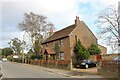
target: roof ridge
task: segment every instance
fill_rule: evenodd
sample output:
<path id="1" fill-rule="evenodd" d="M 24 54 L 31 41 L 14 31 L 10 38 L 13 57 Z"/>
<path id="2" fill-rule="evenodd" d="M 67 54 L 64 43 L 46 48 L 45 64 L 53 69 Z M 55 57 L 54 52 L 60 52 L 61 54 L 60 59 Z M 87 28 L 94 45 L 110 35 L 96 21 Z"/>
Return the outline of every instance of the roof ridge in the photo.
<path id="1" fill-rule="evenodd" d="M 54 33 L 59 32 L 72 26 L 76 24 L 71 24 L 73 25 L 70 25 L 67 27 L 61 29 L 57 31 L 54 31 L 56 32 Z"/>
<path id="2" fill-rule="evenodd" d="M 71 24 L 73 25 L 69 25 L 69 26 L 55 32 L 49 37 L 45 40 L 44 39 L 43 44 L 48 42 L 62 38 L 66 38 L 64 37 L 69 36 L 70 33 L 74 30 L 75 26 L 75 24 Z"/>

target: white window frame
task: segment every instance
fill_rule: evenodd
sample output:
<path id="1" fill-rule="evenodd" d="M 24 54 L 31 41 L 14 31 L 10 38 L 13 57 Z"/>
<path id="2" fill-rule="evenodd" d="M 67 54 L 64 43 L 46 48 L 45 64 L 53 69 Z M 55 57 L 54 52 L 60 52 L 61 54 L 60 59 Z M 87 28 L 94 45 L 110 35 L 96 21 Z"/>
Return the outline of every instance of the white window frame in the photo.
<path id="1" fill-rule="evenodd" d="M 53 48 L 55 46 L 55 42 L 52 42 Z"/>
<path id="2" fill-rule="evenodd" d="M 64 44 L 62 38 L 60 41 L 60 45 L 63 46 Z"/>
<path id="3" fill-rule="evenodd" d="M 60 60 L 64 60 L 64 52 L 61 52 L 60 55 Z"/>

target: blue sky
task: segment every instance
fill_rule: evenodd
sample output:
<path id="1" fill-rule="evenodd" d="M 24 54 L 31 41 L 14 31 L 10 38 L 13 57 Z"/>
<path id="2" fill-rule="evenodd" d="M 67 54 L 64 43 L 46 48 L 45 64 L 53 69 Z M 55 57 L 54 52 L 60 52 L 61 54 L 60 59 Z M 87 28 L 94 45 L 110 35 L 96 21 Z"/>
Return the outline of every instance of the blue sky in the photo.
<path id="1" fill-rule="evenodd" d="M 22 39 L 22 34 L 20 30 L 18 28 L 18 23 L 19 23 L 23 20 L 24 14 L 25 12 L 30 13 L 28 12 L 33 12 L 37 14 L 42 14 L 48 17 L 48 20 L 52 22 L 55 26 L 56 30 L 59 30 L 68 26 L 74 23 L 76 16 L 79 16 L 81 21 L 82 19 L 88 26 L 91 30 L 96 36 L 97 38 L 97 33 L 98 29 L 95 24 L 94 22 L 95 22 L 97 14 L 106 7 L 110 5 L 114 5 L 117 6 L 117 2 L 120 0 L 1 0 L 0 3 L 0 48 L 9 47 L 8 42 L 12 39 L 16 37 L 20 39 Z M 100 44 L 104 45 L 106 44 L 102 44 L 100 40 L 99 43 Z"/>

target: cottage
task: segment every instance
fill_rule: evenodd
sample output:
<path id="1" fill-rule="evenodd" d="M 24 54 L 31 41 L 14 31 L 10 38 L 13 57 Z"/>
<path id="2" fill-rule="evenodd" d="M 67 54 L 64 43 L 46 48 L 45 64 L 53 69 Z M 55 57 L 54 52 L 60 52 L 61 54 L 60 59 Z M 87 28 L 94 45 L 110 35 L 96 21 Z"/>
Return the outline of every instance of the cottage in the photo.
<path id="1" fill-rule="evenodd" d="M 67 60 L 71 61 L 71 65 L 75 63 L 76 59 L 75 58 L 74 48 L 78 39 L 79 39 L 84 47 L 88 48 L 92 43 L 97 45 L 97 38 L 95 36 L 87 26 L 84 22 L 79 20 L 79 17 L 76 17 L 75 24 L 73 24 L 63 29 L 56 32 L 51 36 L 45 40 L 42 44 L 43 44 L 43 53 L 45 56 L 45 60 L 48 60 L 49 57 L 53 60 L 57 59 L 54 57 L 56 56 L 54 48 L 55 47 L 55 43 L 57 43 L 60 47 L 59 59 L 62 60 Z"/>

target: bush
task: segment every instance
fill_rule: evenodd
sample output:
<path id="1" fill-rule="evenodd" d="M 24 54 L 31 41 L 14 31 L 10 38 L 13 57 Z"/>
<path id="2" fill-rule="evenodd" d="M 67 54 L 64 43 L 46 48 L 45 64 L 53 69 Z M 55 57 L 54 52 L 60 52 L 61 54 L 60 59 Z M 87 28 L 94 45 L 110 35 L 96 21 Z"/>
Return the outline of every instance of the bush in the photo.
<path id="1" fill-rule="evenodd" d="M 31 56 L 30 54 L 30 59 L 34 60 L 35 59 L 39 60 L 43 59 L 43 56 L 38 54 L 32 54 Z"/>
<path id="2" fill-rule="evenodd" d="M 90 55 L 94 55 L 102 53 L 101 52 L 101 51 L 98 47 L 97 45 L 93 44 L 92 43 L 88 49 L 88 53 L 89 51 Z"/>
<path id="3" fill-rule="evenodd" d="M 89 57 L 89 53 L 87 49 L 81 44 L 80 40 L 79 39 L 75 47 L 74 51 L 76 54 L 77 60 L 86 59 L 90 58 Z"/>
<path id="4" fill-rule="evenodd" d="M 13 59 L 10 55 L 8 58 L 7 56 L 7 60 L 12 61 L 13 61 Z"/>
<path id="5" fill-rule="evenodd" d="M 15 58 L 13 59 L 15 63 L 16 62 L 22 63 L 22 59 L 20 58 Z"/>

